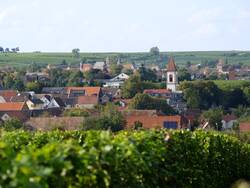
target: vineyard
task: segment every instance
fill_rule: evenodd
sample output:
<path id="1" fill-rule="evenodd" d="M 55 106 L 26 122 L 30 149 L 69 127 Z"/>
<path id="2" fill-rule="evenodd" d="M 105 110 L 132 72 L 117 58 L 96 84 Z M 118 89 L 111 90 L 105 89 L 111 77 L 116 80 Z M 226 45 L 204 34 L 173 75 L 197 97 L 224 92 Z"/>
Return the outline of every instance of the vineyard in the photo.
<path id="1" fill-rule="evenodd" d="M 250 145 L 243 143 L 234 137 L 223 134 L 212 132 L 198 132 L 178 131 L 169 132 L 162 130 L 153 130 L 149 131 L 123 131 L 115 134 L 107 131 L 76 131 L 62 132 L 58 131 L 46 132 L 38 132 L 34 133 L 22 131 L 14 131 L 12 132 L 0 131 L 0 187 L 23 187 L 27 188 L 54 187 L 147 187 L 211 187 L 215 188 L 228 187 L 235 181 L 241 178 L 250 179 Z"/>

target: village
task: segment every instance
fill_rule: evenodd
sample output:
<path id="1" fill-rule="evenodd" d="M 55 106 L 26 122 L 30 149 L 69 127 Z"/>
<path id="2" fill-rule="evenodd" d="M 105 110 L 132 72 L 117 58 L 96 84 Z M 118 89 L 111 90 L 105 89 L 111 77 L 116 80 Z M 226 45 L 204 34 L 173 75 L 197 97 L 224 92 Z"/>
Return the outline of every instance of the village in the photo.
<path id="1" fill-rule="evenodd" d="M 0 114 L 2 123 L 14 118 L 22 122 L 28 130 L 51 130 L 59 128 L 65 130 L 83 129 L 84 120 L 89 117 L 100 117 L 100 106 L 104 106 L 110 103 L 113 104 L 117 111 L 122 114 L 125 120 L 123 128 L 128 129 L 143 128 L 148 129 L 153 128 L 184 129 L 193 130 L 194 128 L 209 129 L 213 127 L 203 115 L 203 110 L 197 107 L 193 108 L 188 105 L 183 90 L 179 89 L 179 82 L 195 80 L 211 80 L 211 78 L 229 80 L 245 80 L 249 79 L 250 71 L 250 66 L 232 65 L 227 64 L 223 59 L 219 59 L 214 66 L 214 68 L 208 65 L 195 64 L 187 63 L 186 68 L 178 68 L 173 57 L 169 57 L 166 67 L 162 68 L 154 64 L 145 66 L 132 64 L 123 64 L 118 57 L 117 62 L 111 62 L 108 56 L 104 61 L 90 63 L 80 62 L 80 65 L 71 67 L 66 64 L 53 66 L 49 64 L 47 67 L 39 71 L 34 72 L 26 71 L 23 81 L 29 83 L 38 83 L 43 86 L 38 90 L 19 91 L 16 89 L 4 89 L 0 90 Z M 70 72 L 75 72 L 75 82 L 79 82 L 73 86 L 57 87 L 46 87 L 46 83 L 50 81 L 51 77 L 47 71 L 59 70 Z M 221 128 L 218 130 L 233 130 L 237 124 L 239 130 L 244 131 L 250 130 L 250 122 L 238 122 L 238 117 L 232 111 L 221 116 Z M 145 82 L 147 86 L 142 87 L 140 91 L 132 91 L 124 89 L 125 85 L 136 84 L 132 77 L 139 74 L 143 75 L 143 71 L 155 78 L 154 83 Z M 162 108 L 156 107 L 157 103 L 153 101 L 151 105 L 143 105 L 146 107 L 139 107 L 131 104 L 138 93 L 149 96 L 153 99 L 158 99 L 164 103 Z M 89 74 L 91 71 L 98 75 L 102 74 L 105 76 L 89 79 L 78 76 L 80 74 Z M 116 70 L 115 73 L 111 74 L 112 67 Z M 185 73 L 184 78 L 180 78 L 183 74 L 183 69 Z M 169 108 L 168 113 L 163 111 Z M 93 87 L 89 82 L 95 83 Z M 82 83 L 88 84 L 82 87 Z M 134 89 L 138 89 L 138 84 Z M 144 101 L 144 103 L 149 103 L 149 101 Z"/>

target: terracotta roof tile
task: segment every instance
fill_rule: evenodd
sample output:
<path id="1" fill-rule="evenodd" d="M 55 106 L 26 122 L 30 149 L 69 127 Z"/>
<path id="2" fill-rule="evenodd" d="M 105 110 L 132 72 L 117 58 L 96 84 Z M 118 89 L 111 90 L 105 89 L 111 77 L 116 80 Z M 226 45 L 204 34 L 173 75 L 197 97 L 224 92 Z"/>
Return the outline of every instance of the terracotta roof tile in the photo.
<path id="1" fill-rule="evenodd" d="M 166 94 L 171 93 L 171 91 L 167 89 L 148 89 L 144 90 L 144 93 L 147 94 Z"/>
<path id="2" fill-rule="evenodd" d="M 17 96 L 18 92 L 15 90 L 0 90 L 0 96 L 2 96 L 5 100 L 6 102 L 10 102 L 11 98 Z"/>
<path id="3" fill-rule="evenodd" d="M 9 102 L 5 103 L 0 103 L 0 111 L 19 111 L 23 110 L 24 106 L 25 106 L 25 102 Z"/>
<path id="4" fill-rule="evenodd" d="M 242 122 L 244 123 L 240 123 L 239 126 L 240 131 L 245 132 L 250 132 L 250 122 Z"/>
<path id="5" fill-rule="evenodd" d="M 127 128 L 132 128 L 135 122 L 138 121 L 142 123 L 144 128 L 163 128 L 163 126 L 164 122 L 169 121 L 173 122 L 177 122 L 178 126 L 178 128 L 182 128 L 185 126 L 184 123 L 182 116 L 177 115 L 171 116 L 158 116 L 155 110 L 134 110 L 132 111 L 124 111 L 123 114 L 125 116 L 127 123 Z"/>
<path id="6" fill-rule="evenodd" d="M 78 98 L 77 96 L 77 100 L 76 103 L 80 105 L 83 104 L 96 104 L 94 105 L 98 104 L 98 97 L 96 96 L 79 96 Z"/>
<path id="7" fill-rule="evenodd" d="M 66 87 L 67 92 L 68 94 L 73 90 L 82 90 L 86 92 L 86 95 L 91 96 L 91 95 L 95 95 L 99 96 L 101 89 L 101 87 Z"/>
<path id="8" fill-rule="evenodd" d="M 235 120 L 238 118 L 234 115 L 232 115 L 228 114 L 224 116 L 223 119 L 225 122 L 229 122 L 230 121 Z"/>
<path id="9" fill-rule="evenodd" d="M 170 56 L 169 61 L 167 67 L 167 71 L 174 71 L 172 72 L 177 71 L 177 69 L 173 58 L 171 57 Z"/>

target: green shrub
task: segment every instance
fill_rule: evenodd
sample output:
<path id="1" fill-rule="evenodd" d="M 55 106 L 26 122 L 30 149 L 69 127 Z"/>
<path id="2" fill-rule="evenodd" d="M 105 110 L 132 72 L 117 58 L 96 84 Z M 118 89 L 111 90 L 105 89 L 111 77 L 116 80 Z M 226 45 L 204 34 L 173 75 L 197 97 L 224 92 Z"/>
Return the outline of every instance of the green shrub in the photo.
<path id="1" fill-rule="evenodd" d="M 250 176 L 250 145 L 243 143 L 236 138 L 227 135 L 214 132 L 208 132 L 196 131 L 194 132 L 182 131 L 150 130 L 152 131 L 122 131 L 115 134 L 108 131 L 66 131 L 62 132 L 58 131 L 29 133 L 24 131 L 8 132 L 0 131 L 0 185 L 3 187 L 214 187 L 230 187 L 231 184 L 239 179 L 244 179 L 249 180 Z"/>

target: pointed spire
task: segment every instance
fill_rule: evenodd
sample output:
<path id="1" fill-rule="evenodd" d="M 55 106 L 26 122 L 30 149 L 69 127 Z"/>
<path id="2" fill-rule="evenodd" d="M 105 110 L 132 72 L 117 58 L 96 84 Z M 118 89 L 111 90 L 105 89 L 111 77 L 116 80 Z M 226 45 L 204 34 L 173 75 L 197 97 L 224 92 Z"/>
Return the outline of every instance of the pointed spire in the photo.
<path id="1" fill-rule="evenodd" d="M 170 56 L 169 61 L 167 65 L 167 71 L 169 71 L 173 72 L 177 71 L 176 65 L 175 64 L 174 59 L 175 58 L 171 57 Z"/>

